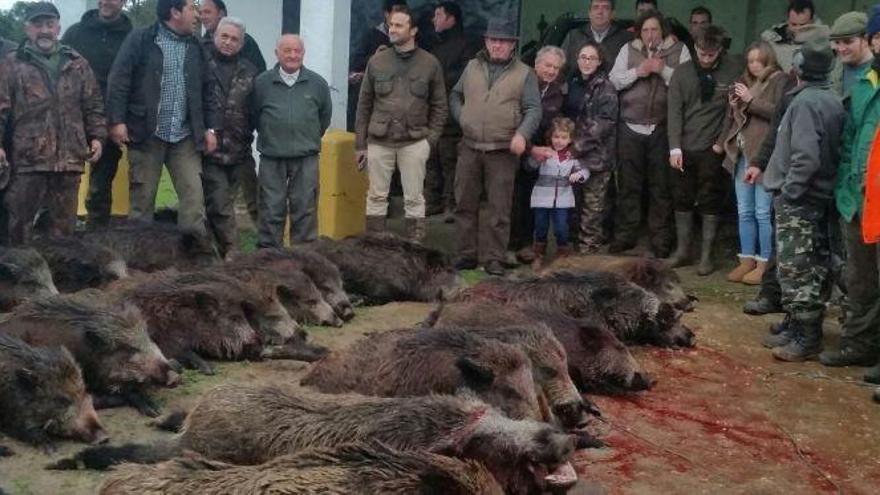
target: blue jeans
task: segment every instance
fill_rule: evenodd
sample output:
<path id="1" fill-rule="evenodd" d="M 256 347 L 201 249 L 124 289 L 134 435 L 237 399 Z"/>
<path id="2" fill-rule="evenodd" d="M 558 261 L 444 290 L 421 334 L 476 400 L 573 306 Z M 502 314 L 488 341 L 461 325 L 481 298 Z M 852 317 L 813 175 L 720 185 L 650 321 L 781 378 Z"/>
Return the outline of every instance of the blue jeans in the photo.
<path id="1" fill-rule="evenodd" d="M 550 225 L 552 221 L 557 248 L 567 246 L 569 242 L 568 217 L 568 208 L 533 208 L 535 229 L 535 242 L 546 243 Z"/>
<path id="2" fill-rule="evenodd" d="M 734 181 L 737 202 L 740 245 L 740 257 L 751 258 L 761 261 L 767 261 L 772 252 L 773 231 L 771 221 L 773 199 L 771 194 L 767 192 L 761 184 L 748 184 L 743 181 L 747 164 L 747 158 L 742 153 L 735 169 Z"/>

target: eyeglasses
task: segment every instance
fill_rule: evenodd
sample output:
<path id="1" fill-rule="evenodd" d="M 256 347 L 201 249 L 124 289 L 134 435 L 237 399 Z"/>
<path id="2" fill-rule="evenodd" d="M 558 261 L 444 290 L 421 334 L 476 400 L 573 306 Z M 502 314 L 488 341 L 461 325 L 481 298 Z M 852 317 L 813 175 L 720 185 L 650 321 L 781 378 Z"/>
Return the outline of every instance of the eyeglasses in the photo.
<path id="1" fill-rule="evenodd" d="M 600 58 L 595 56 L 579 55 L 578 58 L 579 61 L 592 62 L 597 62 L 601 60 Z"/>

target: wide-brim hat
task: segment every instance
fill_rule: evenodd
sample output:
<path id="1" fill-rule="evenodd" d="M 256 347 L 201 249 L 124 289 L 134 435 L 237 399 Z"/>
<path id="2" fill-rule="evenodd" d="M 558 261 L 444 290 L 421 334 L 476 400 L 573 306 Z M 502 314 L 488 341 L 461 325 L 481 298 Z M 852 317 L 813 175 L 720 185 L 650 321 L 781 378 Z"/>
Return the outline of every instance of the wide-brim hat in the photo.
<path id="1" fill-rule="evenodd" d="M 491 38 L 513 40 L 517 40 L 519 39 L 517 27 L 514 21 L 502 19 L 491 19 L 488 24 L 484 37 Z"/>

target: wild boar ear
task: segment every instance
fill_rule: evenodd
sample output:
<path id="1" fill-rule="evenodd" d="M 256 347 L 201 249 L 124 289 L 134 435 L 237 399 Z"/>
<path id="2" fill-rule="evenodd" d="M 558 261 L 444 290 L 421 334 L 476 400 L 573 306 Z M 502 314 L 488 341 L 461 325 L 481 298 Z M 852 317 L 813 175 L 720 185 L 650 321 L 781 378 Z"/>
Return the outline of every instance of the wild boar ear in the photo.
<path id="1" fill-rule="evenodd" d="M 475 390 L 483 390 L 491 386 L 495 378 L 494 372 L 489 368 L 478 363 L 471 359 L 466 357 L 457 359 L 456 364 L 462 375 L 466 384 Z"/>
<path id="2" fill-rule="evenodd" d="M 37 376 L 32 370 L 25 368 L 20 369 L 16 370 L 16 377 L 20 386 L 25 390 L 32 391 L 37 388 L 38 382 Z"/>
<path id="3" fill-rule="evenodd" d="M 106 337 L 95 331 L 91 330 L 87 330 L 84 334 L 84 338 L 91 349 L 98 350 L 103 350 L 107 348 L 109 343 Z"/>

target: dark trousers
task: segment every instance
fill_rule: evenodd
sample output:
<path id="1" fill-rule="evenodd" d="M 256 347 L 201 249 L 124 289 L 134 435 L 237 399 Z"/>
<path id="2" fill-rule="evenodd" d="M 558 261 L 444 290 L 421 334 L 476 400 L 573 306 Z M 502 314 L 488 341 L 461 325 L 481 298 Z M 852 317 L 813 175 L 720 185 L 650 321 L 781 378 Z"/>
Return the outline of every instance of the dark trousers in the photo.
<path id="1" fill-rule="evenodd" d="M 279 158 L 261 157 L 259 175 L 260 191 L 259 195 L 260 211 L 259 216 L 260 222 L 258 248 L 283 247 L 283 232 L 289 204 L 291 221 L 291 242 L 298 243 L 313 241 L 317 238 L 317 201 L 319 190 L 318 155 L 296 158 Z"/>
<path id="2" fill-rule="evenodd" d="M 75 229 L 78 200 L 78 191 L 81 173 L 76 172 L 35 172 L 14 174 L 5 195 L 5 203 L 8 214 L 9 232 L 9 241 L 11 245 L 21 245 L 30 241 L 33 236 L 35 217 L 40 213 L 49 236 L 64 236 L 71 235 Z"/>
<path id="3" fill-rule="evenodd" d="M 455 169 L 457 160 L 457 148 L 460 141 L 460 136 L 442 136 L 432 150 L 426 168 L 424 191 L 427 210 L 432 213 L 444 210 L 452 211 L 455 205 L 454 190 Z"/>
<path id="4" fill-rule="evenodd" d="M 618 162 L 619 166 L 617 174 L 618 186 L 615 238 L 618 242 L 634 244 L 638 238 L 643 209 L 642 204 L 643 190 L 647 189 L 648 200 L 647 211 L 647 220 L 652 247 L 662 251 L 668 250 L 672 243 L 672 201 L 669 188 L 668 142 L 666 128 L 659 125 L 650 136 L 641 135 L 630 129 L 625 123 L 620 123 L 618 131 Z"/>
<path id="5" fill-rule="evenodd" d="M 569 243 L 568 208 L 533 208 L 534 222 L 535 227 L 534 232 L 534 236 L 535 242 L 542 243 L 546 243 L 551 222 L 557 247 L 566 247 Z"/>
<path id="6" fill-rule="evenodd" d="M 113 141 L 107 140 L 102 155 L 99 161 L 90 167 L 88 195 L 86 201 L 88 227 L 99 227 L 108 225 L 111 216 L 112 196 L 112 184 L 117 172 L 119 160 L 122 156 L 122 151 Z"/>
<path id="7" fill-rule="evenodd" d="M 478 248 L 480 232 L 479 215 L 481 194 L 485 191 L 488 205 L 488 225 L 486 229 L 484 257 L 484 261 L 503 261 L 510 230 L 510 217 L 515 176 L 520 160 L 507 150 L 487 151 L 478 151 L 464 144 L 460 144 L 455 181 L 456 208 L 455 213 L 457 248 L 458 255 L 463 258 L 478 259 Z"/>
<path id="8" fill-rule="evenodd" d="M 515 178 L 510 223 L 510 238 L 508 248 L 514 252 L 531 245 L 533 233 L 535 229 L 533 214 L 530 204 L 532 190 L 539 174 L 518 166 Z"/>
<path id="9" fill-rule="evenodd" d="M 841 338 L 841 346 L 848 346 L 874 350 L 880 349 L 880 244 L 865 244 L 862 237 L 861 218 L 857 215 L 853 220 L 845 224 L 844 234 L 847 252 L 847 262 L 845 270 L 845 277 L 848 290 L 848 311 Z"/>
<path id="10" fill-rule="evenodd" d="M 248 165 L 225 165 L 205 160 L 202 178 L 206 204 L 206 213 L 208 225 L 208 231 L 213 237 L 222 257 L 237 250 L 237 235 L 234 206 L 234 200 L 240 174 L 239 169 Z"/>
<path id="11" fill-rule="evenodd" d="M 237 175 L 236 182 L 245 203 L 250 218 L 255 228 L 258 227 L 258 197 L 259 185 L 256 168 L 256 164 L 252 156 L 249 154 L 243 163 L 235 168 Z"/>
<path id="12" fill-rule="evenodd" d="M 675 212 L 690 212 L 695 211 L 702 215 L 721 215 L 725 210 L 725 200 L 728 184 L 732 181 L 728 173 L 722 168 L 723 157 L 710 150 L 685 151 L 683 158 L 684 168 L 681 172 L 671 169 L 671 184 Z"/>
<path id="13" fill-rule="evenodd" d="M 5 192 L 0 190 L 0 246 L 7 246 L 9 243 L 9 234 L 8 213 L 6 209 L 5 200 Z"/>

